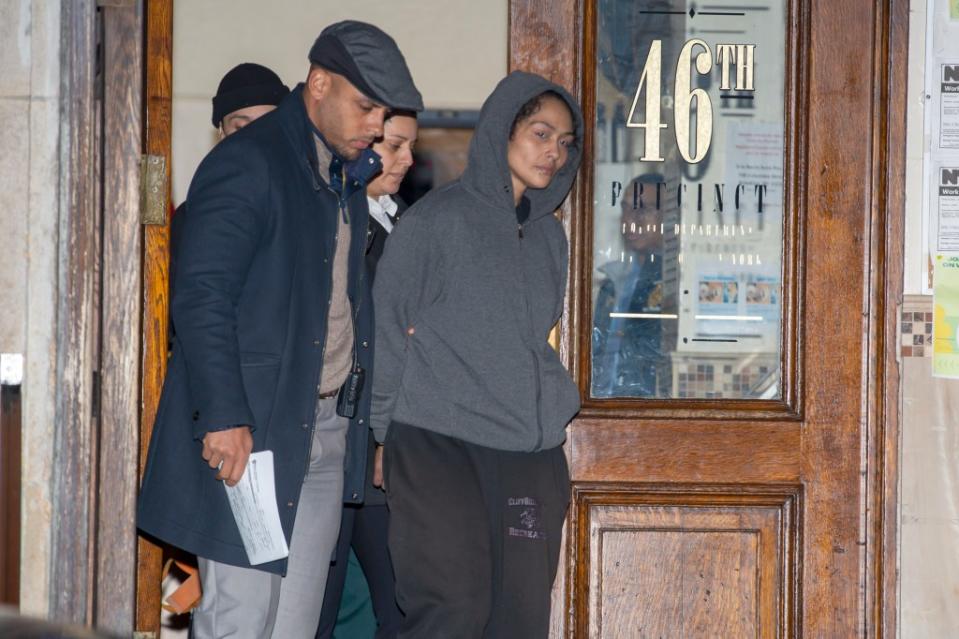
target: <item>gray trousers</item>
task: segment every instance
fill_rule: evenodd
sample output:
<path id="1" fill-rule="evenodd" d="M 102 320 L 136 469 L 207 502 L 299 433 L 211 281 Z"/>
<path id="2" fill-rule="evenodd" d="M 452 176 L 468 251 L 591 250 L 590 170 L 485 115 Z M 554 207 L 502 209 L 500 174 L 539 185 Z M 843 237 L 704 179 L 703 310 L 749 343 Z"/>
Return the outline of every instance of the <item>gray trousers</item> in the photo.
<path id="1" fill-rule="evenodd" d="M 342 507 L 343 468 L 348 420 L 335 414 L 336 398 L 319 400 L 308 471 L 303 485 L 291 539 L 287 573 L 285 577 L 250 568 L 233 566 L 198 557 L 203 597 L 193 616 L 193 638 L 198 639 L 267 639 L 271 637 L 286 639 L 313 639 L 318 625 L 331 556 L 337 541 Z"/>

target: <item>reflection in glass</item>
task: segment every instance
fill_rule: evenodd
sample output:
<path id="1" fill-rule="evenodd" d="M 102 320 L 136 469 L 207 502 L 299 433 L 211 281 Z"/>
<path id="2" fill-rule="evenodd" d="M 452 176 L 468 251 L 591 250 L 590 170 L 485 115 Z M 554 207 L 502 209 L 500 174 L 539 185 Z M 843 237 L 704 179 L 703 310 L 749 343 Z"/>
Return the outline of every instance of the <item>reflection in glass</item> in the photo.
<path id="1" fill-rule="evenodd" d="M 785 46 L 786 0 L 689 2 L 685 0 L 599 0 L 597 11 L 597 53 L 594 174 L 594 249 L 591 396 L 599 398 L 780 398 L 780 350 Z"/>

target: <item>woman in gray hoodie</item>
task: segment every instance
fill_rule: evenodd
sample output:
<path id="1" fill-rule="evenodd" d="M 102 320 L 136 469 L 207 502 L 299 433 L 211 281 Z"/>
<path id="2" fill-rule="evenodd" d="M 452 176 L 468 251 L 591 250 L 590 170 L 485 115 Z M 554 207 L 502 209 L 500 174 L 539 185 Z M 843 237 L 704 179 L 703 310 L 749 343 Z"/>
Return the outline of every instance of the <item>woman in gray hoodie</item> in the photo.
<path id="1" fill-rule="evenodd" d="M 552 215 L 568 194 L 579 164 L 582 117 L 578 105 L 564 89 L 536 75 L 516 71 L 501 81 L 484 105 L 471 145 L 467 169 L 459 180 L 426 196 L 409 210 L 388 240 L 374 286 L 376 334 L 371 425 L 378 441 L 385 442 L 385 482 L 391 514 L 390 547 L 396 575 L 398 603 L 406 615 L 402 637 L 547 637 L 551 586 L 556 573 L 562 524 L 569 501 L 569 475 L 562 447 L 567 424 L 579 408 L 579 392 L 547 340 L 550 329 L 561 317 L 567 276 L 568 244 L 561 223 Z"/>

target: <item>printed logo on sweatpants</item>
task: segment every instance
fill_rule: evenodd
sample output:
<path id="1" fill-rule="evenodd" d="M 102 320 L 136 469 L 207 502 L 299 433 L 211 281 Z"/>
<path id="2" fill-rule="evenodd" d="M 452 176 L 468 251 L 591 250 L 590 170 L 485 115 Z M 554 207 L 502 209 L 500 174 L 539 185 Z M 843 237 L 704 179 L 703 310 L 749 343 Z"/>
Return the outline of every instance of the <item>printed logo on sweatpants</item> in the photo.
<path id="1" fill-rule="evenodd" d="M 546 533 L 542 525 L 540 507 L 534 498 L 528 497 L 507 498 L 507 531 L 509 536 L 538 540 L 546 540 Z"/>

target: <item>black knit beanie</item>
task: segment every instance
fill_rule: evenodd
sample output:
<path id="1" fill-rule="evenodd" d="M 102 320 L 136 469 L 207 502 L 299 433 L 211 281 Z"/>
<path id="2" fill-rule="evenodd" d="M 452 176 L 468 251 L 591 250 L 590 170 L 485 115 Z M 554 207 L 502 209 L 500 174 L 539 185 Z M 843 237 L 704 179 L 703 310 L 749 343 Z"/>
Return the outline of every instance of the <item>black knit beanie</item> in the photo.
<path id="1" fill-rule="evenodd" d="M 239 109 L 259 105 L 278 105 L 289 92 L 288 87 L 284 85 L 278 75 L 267 67 L 253 63 L 244 63 L 235 67 L 225 74 L 219 84 L 216 94 L 213 98 L 212 124 L 218 129 L 225 116 Z"/>

